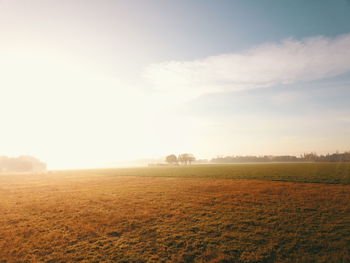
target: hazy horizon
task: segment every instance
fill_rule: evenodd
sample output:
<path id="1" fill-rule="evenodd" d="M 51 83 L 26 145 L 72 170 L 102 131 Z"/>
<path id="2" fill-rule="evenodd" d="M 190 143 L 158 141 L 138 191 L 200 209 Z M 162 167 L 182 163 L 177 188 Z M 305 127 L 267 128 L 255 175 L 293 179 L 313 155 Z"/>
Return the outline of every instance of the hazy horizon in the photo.
<path id="1" fill-rule="evenodd" d="M 0 155 L 8 156 L 33 155 L 47 163 L 49 169 L 102 167 L 113 163 L 152 158 L 159 159 L 169 154 L 192 153 L 199 159 L 210 159 L 219 155 L 299 155 L 306 152 L 323 154 L 350 150 L 350 2 L 345 0 L 333 1 L 228 1 L 163 1 L 159 0 L 141 1 L 36 1 L 0 0 L 0 116 L 1 120 Z"/>

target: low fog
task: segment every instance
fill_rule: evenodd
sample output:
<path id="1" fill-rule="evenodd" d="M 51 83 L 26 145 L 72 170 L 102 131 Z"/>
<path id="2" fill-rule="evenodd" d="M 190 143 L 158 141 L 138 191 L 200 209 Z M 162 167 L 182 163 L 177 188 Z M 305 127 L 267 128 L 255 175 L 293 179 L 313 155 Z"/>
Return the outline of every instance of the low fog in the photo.
<path id="1" fill-rule="evenodd" d="M 45 163 L 34 157 L 30 156 L 9 157 L 5 156 L 0 156 L 0 173 L 25 172 L 45 172 L 47 167 Z"/>

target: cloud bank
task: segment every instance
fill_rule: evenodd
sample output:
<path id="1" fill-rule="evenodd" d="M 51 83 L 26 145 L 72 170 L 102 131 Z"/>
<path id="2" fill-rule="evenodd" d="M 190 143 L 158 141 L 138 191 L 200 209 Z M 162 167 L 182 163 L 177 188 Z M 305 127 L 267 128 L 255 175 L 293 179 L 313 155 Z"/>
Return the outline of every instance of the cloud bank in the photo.
<path id="1" fill-rule="evenodd" d="M 204 93 L 233 91 L 269 87 L 274 85 L 295 83 L 301 81 L 308 81 L 321 79 L 338 75 L 350 71 L 350 34 L 346 34 L 335 38 L 330 38 L 321 36 L 297 40 L 290 38 L 277 43 L 264 44 L 250 49 L 240 53 L 234 53 L 212 56 L 202 59 L 190 61 L 170 61 L 151 65 L 146 69 L 145 77 L 150 80 L 157 89 L 172 94 L 185 94 L 188 96 L 198 96 Z"/>

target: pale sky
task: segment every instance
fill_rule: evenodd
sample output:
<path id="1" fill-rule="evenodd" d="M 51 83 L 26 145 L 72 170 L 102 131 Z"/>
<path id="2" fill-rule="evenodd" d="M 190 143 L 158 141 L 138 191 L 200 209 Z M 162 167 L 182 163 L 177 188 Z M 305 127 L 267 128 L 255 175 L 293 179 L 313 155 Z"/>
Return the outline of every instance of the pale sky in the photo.
<path id="1" fill-rule="evenodd" d="M 0 0 L 0 155 L 15 156 L 26 154 L 35 156 L 46 162 L 50 169 L 69 168 L 98 167 L 141 158 L 161 158 L 167 154 L 189 152 L 200 158 L 210 158 L 222 155 L 297 154 L 314 151 L 321 153 L 350 150 L 350 2 L 345 0 L 327 1 L 314 0 L 304 1 L 257 0 L 253 1 L 162 0 L 86 1 L 34 1 Z"/>

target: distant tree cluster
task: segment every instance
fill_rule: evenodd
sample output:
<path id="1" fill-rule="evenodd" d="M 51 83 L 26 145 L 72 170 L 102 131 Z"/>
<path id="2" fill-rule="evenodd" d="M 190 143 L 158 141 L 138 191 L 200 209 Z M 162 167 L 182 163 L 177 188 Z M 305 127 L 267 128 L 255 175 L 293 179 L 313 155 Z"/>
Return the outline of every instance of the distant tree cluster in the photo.
<path id="1" fill-rule="evenodd" d="M 196 160 L 194 156 L 193 155 L 188 153 L 183 153 L 185 154 L 179 154 L 181 155 L 177 156 L 174 154 L 168 155 L 165 160 L 166 160 L 166 162 L 172 165 L 177 165 L 181 164 L 186 165 L 190 164 L 189 165 Z"/>
<path id="2" fill-rule="evenodd" d="M 336 153 L 324 155 L 318 155 L 315 153 L 308 153 L 303 155 L 302 158 L 306 161 L 325 162 L 350 162 L 350 151 L 346 151 L 348 152 L 340 153 Z"/>
<path id="3" fill-rule="evenodd" d="M 4 156 L 0 156 L 0 173 L 25 172 L 45 172 L 47 167 L 46 168 L 46 164 L 42 162 L 38 159 L 34 157 L 30 156 L 23 156 L 15 157 L 13 158 Z"/>
<path id="4" fill-rule="evenodd" d="M 259 162 L 295 162 L 300 161 L 299 157 L 286 155 L 287 156 L 233 156 L 217 157 L 212 159 L 211 162 L 214 163 L 238 163 Z"/>
<path id="5" fill-rule="evenodd" d="M 213 158 L 211 161 L 213 163 L 237 163 L 260 162 L 350 162 L 350 151 L 342 153 L 336 153 L 324 155 L 318 155 L 315 153 L 305 153 L 299 157 L 295 156 L 288 155 L 278 156 L 266 156 L 268 155 L 260 156 L 229 156 Z"/>

